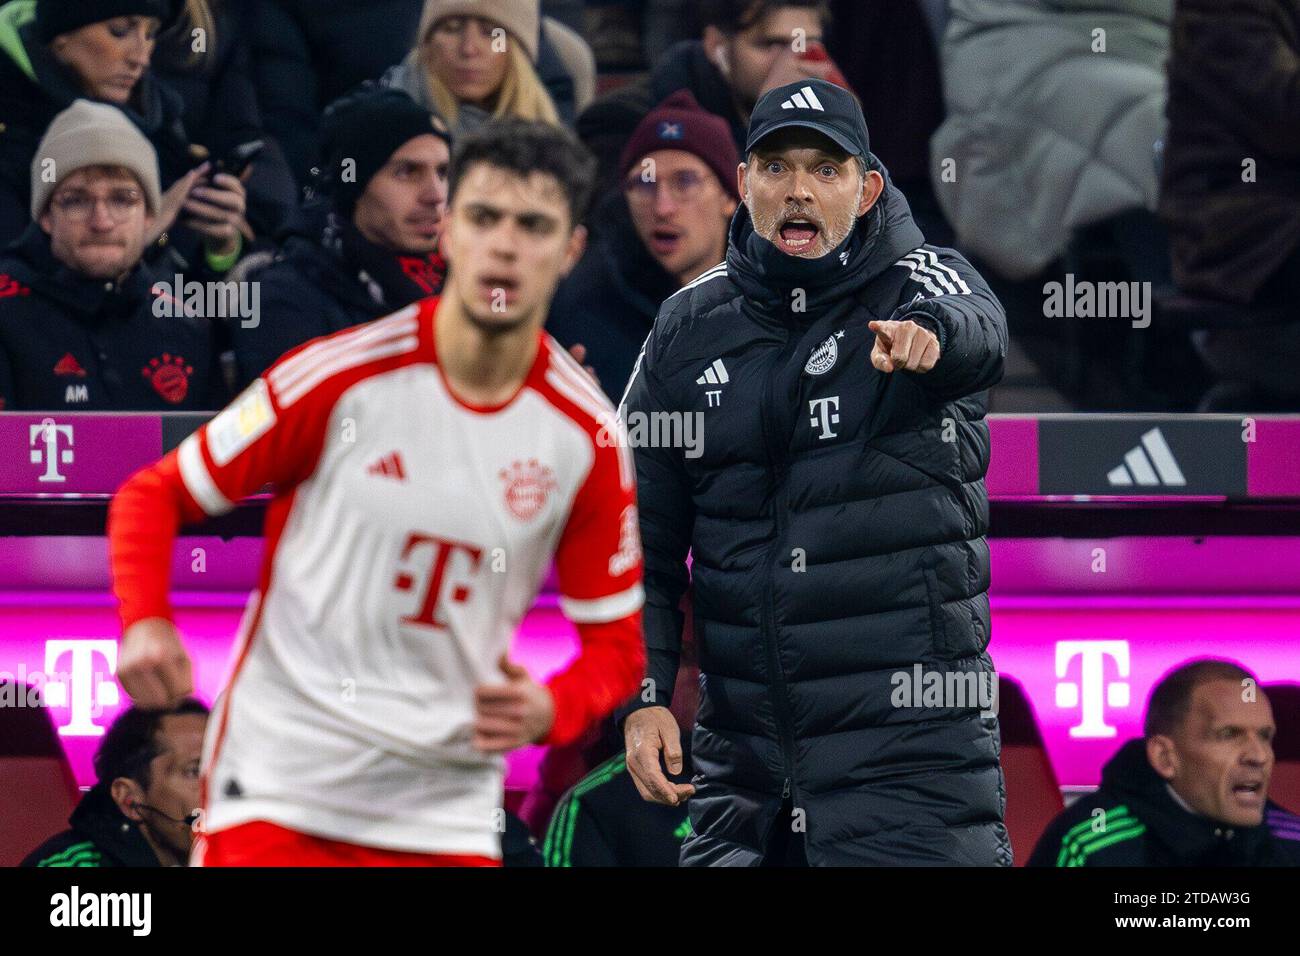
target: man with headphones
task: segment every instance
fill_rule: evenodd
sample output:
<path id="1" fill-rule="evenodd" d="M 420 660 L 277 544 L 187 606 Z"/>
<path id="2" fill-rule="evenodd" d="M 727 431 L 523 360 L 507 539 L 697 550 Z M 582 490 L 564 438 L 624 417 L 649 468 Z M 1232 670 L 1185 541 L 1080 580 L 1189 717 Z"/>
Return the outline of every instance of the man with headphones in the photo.
<path id="1" fill-rule="evenodd" d="M 120 714 L 111 725 L 93 759 L 98 782 L 83 798 L 69 818 L 70 828 L 46 840 L 21 862 L 24 867 L 182 866 L 187 864 L 194 826 L 198 819 L 201 746 L 209 715 L 208 707 L 191 698 L 168 710 L 145 710 L 133 707 Z"/>
<path id="2" fill-rule="evenodd" d="M 669 49 L 647 78 L 620 88 L 594 102 L 578 119 L 577 134 L 599 159 L 598 196 L 617 183 L 621 151 L 645 115 L 674 92 L 687 88 L 703 109 L 727 119 L 737 150 L 743 150 L 752 109 L 763 92 L 800 79 L 820 78 L 846 87 L 843 76 L 827 55 L 822 40 L 830 19 L 829 0 L 702 0 L 697 6 L 701 38 L 683 42 Z"/>

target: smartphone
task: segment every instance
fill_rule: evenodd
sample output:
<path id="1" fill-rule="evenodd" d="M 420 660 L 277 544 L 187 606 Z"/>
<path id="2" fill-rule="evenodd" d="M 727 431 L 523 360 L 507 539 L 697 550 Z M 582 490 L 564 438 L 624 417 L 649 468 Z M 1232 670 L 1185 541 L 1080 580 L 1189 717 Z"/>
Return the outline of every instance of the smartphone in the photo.
<path id="1" fill-rule="evenodd" d="M 247 168 L 265 148 L 265 140 L 257 139 L 238 145 L 224 156 L 217 159 L 213 165 L 213 174 L 224 172 L 237 177 L 241 176 Z"/>

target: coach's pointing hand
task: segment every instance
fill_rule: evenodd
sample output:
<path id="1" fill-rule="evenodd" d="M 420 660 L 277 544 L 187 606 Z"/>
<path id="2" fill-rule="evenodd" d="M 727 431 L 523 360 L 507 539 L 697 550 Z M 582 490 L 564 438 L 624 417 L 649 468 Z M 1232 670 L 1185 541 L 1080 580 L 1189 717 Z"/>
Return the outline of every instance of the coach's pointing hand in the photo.
<path id="1" fill-rule="evenodd" d="M 871 363 L 880 371 L 890 373 L 900 370 L 922 373 L 932 370 L 941 355 L 938 338 L 928 329 L 911 320 L 874 320 L 868 323 L 868 328 L 877 334 L 871 354 Z"/>
<path id="2" fill-rule="evenodd" d="M 146 710 L 167 709 L 177 704 L 193 690 L 191 663 L 173 623 L 165 618 L 153 617 L 136 621 L 124 632 L 119 651 L 117 678 L 136 706 Z"/>
<path id="3" fill-rule="evenodd" d="M 501 754 L 543 739 L 550 730 L 554 720 L 554 701 L 548 688 L 532 680 L 525 668 L 511 662 L 504 653 L 499 660 L 499 668 L 506 678 L 505 684 L 481 684 L 475 688 L 475 719 L 473 731 L 473 746 L 482 752 Z"/>
<path id="4" fill-rule="evenodd" d="M 680 774 L 684 768 L 679 725 L 669 708 L 654 706 L 635 711 L 627 717 L 624 726 L 627 766 L 636 788 L 645 800 L 676 807 L 695 793 L 691 784 L 677 784 L 667 779 L 660 764 L 660 753 L 669 774 Z"/>

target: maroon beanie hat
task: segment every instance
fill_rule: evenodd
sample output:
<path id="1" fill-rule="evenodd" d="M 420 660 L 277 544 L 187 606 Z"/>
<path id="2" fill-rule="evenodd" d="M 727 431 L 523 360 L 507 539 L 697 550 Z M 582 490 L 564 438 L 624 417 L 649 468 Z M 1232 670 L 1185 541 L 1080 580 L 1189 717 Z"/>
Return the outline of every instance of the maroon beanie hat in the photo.
<path id="1" fill-rule="evenodd" d="M 645 156 L 658 150 L 681 150 L 695 155 L 710 167 L 727 193 L 738 200 L 736 170 L 740 160 L 728 123 L 721 117 L 704 110 L 688 90 L 683 89 L 673 93 L 643 118 L 624 147 L 620 161 L 620 176 L 625 178 L 630 170 Z"/>

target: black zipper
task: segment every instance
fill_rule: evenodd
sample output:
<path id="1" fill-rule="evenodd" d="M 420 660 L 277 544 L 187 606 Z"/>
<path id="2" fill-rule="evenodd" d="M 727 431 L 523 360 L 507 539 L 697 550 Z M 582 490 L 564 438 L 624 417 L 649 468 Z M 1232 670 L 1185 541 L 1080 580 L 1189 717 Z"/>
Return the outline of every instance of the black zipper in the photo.
<path id="1" fill-rule="evenodd" d="M 790 798 L 794 785 L 794 751 L 786 681 L 779 657 L 775 628 L 774 586 L 787 519 L 786 488 L 788 449 L 782 437 L 773 432 L 773 382 L 778 371 L 787 362 L 791 352 L 791 341 L 788 337 L 765 379 L 760 414 L 768 458 L 773 470 L 772 491 L 776 523 L 775 535 L 767 557 L 765 572 L 766 583 L 761 628 L 767 649 L 769 669 L 773 678 L 769 684 L 783 757 L 785 776 L 781 798 Z"/>

